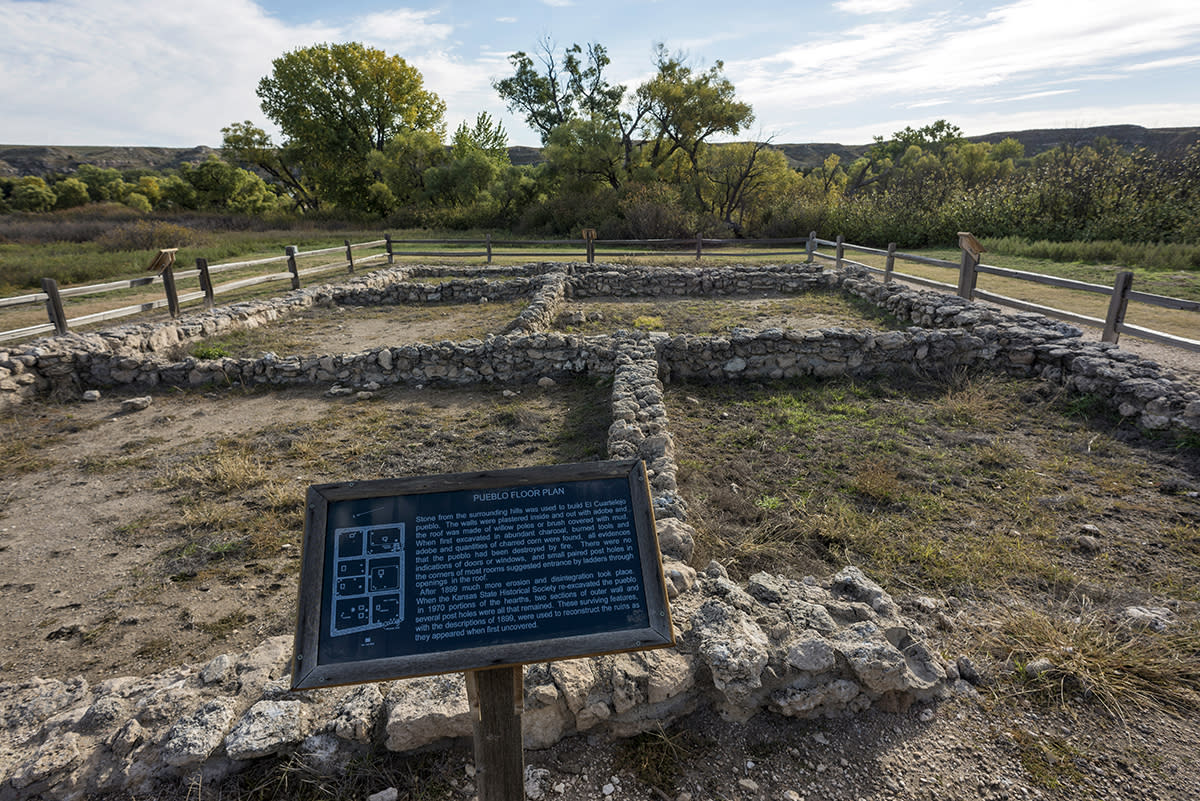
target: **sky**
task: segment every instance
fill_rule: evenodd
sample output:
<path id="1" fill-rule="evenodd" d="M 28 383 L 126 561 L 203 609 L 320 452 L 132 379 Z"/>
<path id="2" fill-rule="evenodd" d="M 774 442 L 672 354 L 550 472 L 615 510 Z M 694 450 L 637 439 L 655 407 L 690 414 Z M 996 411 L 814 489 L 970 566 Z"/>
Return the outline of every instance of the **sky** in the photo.
<path id="1" fill-rule="evenodd" d="M 446 102 L 449 131 L 485 110 L 504 123 L 511 145 L 539 145 L 539 137 L 505 107 L 491 83 L 512 74 L 508 56 L 550 40 L 559 48 L 597 41 L 611 56 L 609 79 L 633 89 L 652 74 L 655 46 L 661 42 L 702 70 L 720 60 L 740 99 L 753 105 L 756 120 L 737 139 L 858 144 L 945 118 L 969 135 L 1035 128 L 1074 128 L 1114 124 L 1172 127 L 1200 125 L 1200 3 L 1196 0 L 864 0 L 761 2 L 757 0 L 533 0 L 526 2 L 339 0 L 0 0 L 0 143 L 37 145 L 220 146 L 222 127 L 245 119 L 274 132 L 258 105 L 255 88 L 278 55 L 321 42 L 359 41 L 400 56 L 420 70 L 426 85 Z"/>

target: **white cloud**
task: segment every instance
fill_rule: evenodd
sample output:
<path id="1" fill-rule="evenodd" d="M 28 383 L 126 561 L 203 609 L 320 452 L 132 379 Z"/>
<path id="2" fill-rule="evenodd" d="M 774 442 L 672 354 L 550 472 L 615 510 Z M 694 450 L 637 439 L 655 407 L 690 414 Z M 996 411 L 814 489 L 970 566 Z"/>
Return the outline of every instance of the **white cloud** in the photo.
<path id="1" fill-rule="evenodd" d="M 834 8 L 845 13 L 864 15 L 893 12 L 907 9 L 913 5 L 913 0 L 843 0 L 834 3 Z"/>
<path id="2" fill-rule="evenodd" d="M 970 102 L 977 104 L 1000 103 L 1015 102 L 1074 93 L 1078 90 L 1070 89 L 1062 89 L 1060 90 L 1048 90 L 1028 93 L 1011 96 L 982 98 L 973 99 Z"/>
<path id="3" fill-rule="evenodd" d="M 247 0 L 223 0 L 219 3 L 147 2 L 140 0 L 110 0 L 101 6 L 87 0 L 63 0 L 51 3 L 0 0 L 0 29 L 11 32 L 0 40 L 0 106 L 6 110 L 0 122 L 0 140 L 19 143 L 192 145 L 218 142 L 220 128 L 230 122 L 260 116 L 254 89 L 258 79 L 269 72 L 272 59 L 290 48 L 328 38 L 331 31 L 320 27 L 287 28 Z"/>
<path id="4" fill-rule="evenodd" d="M 972 18 L 944 13 L 893 25 L 860 25 L 762 58 L 727 62 L 727 71 L 741 94 L 753 104 L 765 126 L 776 125 L 775 117 L 802 119 L 796 114 L 819 109 L 830 112 L 870 103 L 893 105 L 900 99 L 908 105 L 949 97 L 966 104 L 985 90 L 1001 87 L 1027 91 L 1034 80 L 1043 87 L 1052 80 L 1067 82 L 1079 79 L 1075 72 L 1108 73 L 1128 59 L 1195 46 L 1200 40 L 1200 7 L 1191 0 L 1145 0 L 1137 4 L 1094 2 L 1090 0 L 1021 0 Z M 876 123 L 876 133 L 886 124 Z"/>
<path id="5" fill-rule="evenodd" d="M 498 17 L 494 19 L 498 23 L 510 24 L 518 22 L 518 17 L 505 16 L 507 17 Z"/>
<path id="6" fill-rule="evenodd" d="M 439 21 L 436 11 L 391 10 L 342 20 L 337 24 L 290 25 L 265 13 L 253 0 L 107 0 L 102 5 L 91 0 L 0 0 L 0 29 L 14 33 L 0 39 L 0 141 L 19 144 L 110 144 L 180 146 L 220 143 L 220 127 L 245 118 L 271 129 L 259 108 L 255 89 L 260 78 L 270 73 L 272 60 L 285 52 L 317 43 L 356 40 L 402 55 L 424 72 L 426 86 L 453 106 L 464 101 L 477 108 L 483 94 L 491 94 L 488 69 L 456 61 L 447 45 L 454 26 Z"/>
<path id="7" fill-rule="evenodd" d="M 544 5 L 556 8 L 564 8 L 574 6 L 574 0 L 540 0 Z"/>
<path id="8" fill-rule="evenodd" d="M 1124 66 L 1123 69 L 1132 72 L 1156 69 L 1172 68 L 1200 62 L 1200 55 L 1189 55 L 1162 59 Z"/>
<path id="9" fill-rule="evenodd" d="M 937 98 L 929 100 L 902 104 L 904 107 L 913 109 L 931 107 L 950 104 L 955 101 L 948 98 Z"/>
<path id="10" fill-rule="evenodd" d="M 432 21 L 437 15 L 437 10 L 417 11 L 406 9 L 397 9 L 388 11 L 373 13 L 354 20 L 349 27 L 350 38 L 384 44 L 386 50 L 403 54 L 406 50 L 428 46 L 446 40 L 453 31 L 453 26 Z"/>

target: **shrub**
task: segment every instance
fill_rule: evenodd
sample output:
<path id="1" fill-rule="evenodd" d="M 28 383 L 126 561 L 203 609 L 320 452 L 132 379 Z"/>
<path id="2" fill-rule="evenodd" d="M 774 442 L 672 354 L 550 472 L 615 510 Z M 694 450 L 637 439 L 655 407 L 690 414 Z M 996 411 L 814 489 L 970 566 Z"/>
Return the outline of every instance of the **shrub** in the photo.
<path id="1" fill-rule="evenodd" d="M 130 192 L 123 201 L 125 205 L 140 212 L 149 213 L 152 209 L 151 201 L 143 194 L 136 192 Z"/>
<path id="2" fill-rule="evenodd" d="M 158 220 L 140 220 L 135 222 L 122 224 L 112 228 L 96 238 L 96 242 L 103 251 L 115 251 L 153 250 L 174 247 L 181 247 L 199 244 L 203 239 L 198 232 L 188 227 Z"/>

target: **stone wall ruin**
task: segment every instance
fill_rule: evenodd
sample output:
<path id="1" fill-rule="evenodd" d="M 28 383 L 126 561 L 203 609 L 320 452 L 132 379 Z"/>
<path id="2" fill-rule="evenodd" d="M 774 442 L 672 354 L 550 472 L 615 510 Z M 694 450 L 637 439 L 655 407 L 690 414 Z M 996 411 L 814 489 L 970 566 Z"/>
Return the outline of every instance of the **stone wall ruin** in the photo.
<path id="1" fill-rule="evenodd" d="M 689 564 L 694 538 L 676 482 L 674 447 L 663 399 L 664 380 L 761 380 L 808 376 L 859 376 L 978 367 L 1054 382 L 1077 392 L 1096 394 L 1146 428 L 1200 431 L 1200 393 L 1114 346 L 1083 342 L 1077 329 L 1036 315 L 1013 315 L 953 297 L 879 283 L 855 268 L 835 272 L 809 265 L 667 269 L 568 264 L 483 269 L 473 276 L 450 268 L 397 267 L 263 301 L 243 302 L 161 324 L 141 324 L 45 339 L 0 353 L 0 396 L 10 405 L 41 391 L 68 398 L 92 388 L 202 386 L 210 383 L 281 386 L 308 384 L 353 391 L 395 384 L 519 384 L 574 375 L 612 377 L 609 458 L 647 461 L 678 647 L 526 667 L 526 747 L 543 748 L 578 732 L 622 737 L 663 726 L 705 705 L 738 722 L 764 710 L 795 717 L 842 716 L 874 707 L 895 710 L 969 690 L 953 665 L 930 653 L 920 626 L 905 616 L 887 592 L 851 566 L 828 578 L 796 581 L 761 573 L 735 584 L 717 562 L 698 572 Z M 78 798 L 94 792 L 147 789 L 161 781 L 215 781 L 263 757 L 292 754 L 329 770 L 371 747 L 405 752 L 471 734 L 463 677 L 455 675 L 293 693 L 288 690 L 291 638 L 272 638 L 247 654 L 230 654 L 145 677 L 24 681 L 0 685 L 0 798 Z M 483 339 L 374 348 L 356 354 L 221 359 L 171 358 L 185 343 L 239 328 L 269 324 L 296 310 L 328 304 L 467 303 L 523 297 L 530 303 L 504 331 Z M 737 329 L 722 337 L 625 332 L 579 337 L 552 330 L 565 303 L 572 298 L 719 296 L 836 290 L 870 302 L 912 325 L 901 331 Z"/>

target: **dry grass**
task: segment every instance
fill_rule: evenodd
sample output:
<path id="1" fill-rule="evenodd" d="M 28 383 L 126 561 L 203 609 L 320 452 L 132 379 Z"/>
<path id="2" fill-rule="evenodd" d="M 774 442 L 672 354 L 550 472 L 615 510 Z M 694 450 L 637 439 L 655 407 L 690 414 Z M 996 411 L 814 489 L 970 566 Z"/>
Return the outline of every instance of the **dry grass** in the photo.
<path id="1" fill-rule="evenodd" d="M 979 634 L 986 650 L 999 660 L 1011 662 L 1018 672 L 1014 690 L 1067 708 L 1077 696 L 1099 704 L 1114 716 L 1127 721 L 1140 710 L 1154 709 L 1178 713 L 1200 712 L 1200 625 L 1183 623 L 1163 633 L 1116 622 L 1098 609 L 1075 614 L 1060 609 L 1050 613 L 1030 608 L 1007 611 Z M 1035 676 L 1025 669 L 1033 660 L 1047 658 L 1054 667 Z"/>

